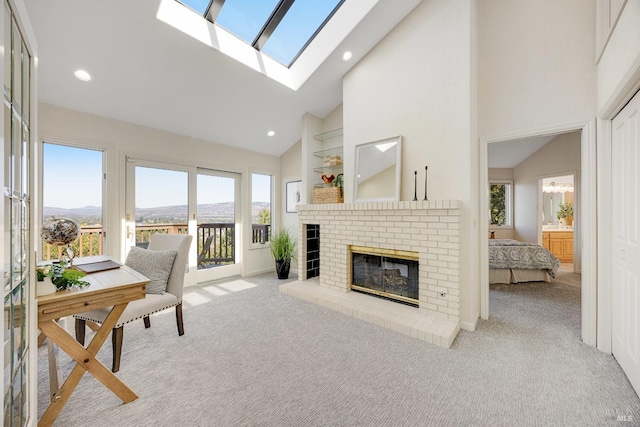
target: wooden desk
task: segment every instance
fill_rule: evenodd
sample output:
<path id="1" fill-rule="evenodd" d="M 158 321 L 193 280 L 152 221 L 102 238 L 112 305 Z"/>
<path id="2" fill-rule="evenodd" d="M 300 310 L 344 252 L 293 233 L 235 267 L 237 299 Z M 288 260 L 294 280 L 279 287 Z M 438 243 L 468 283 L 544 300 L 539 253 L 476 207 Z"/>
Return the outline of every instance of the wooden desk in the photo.
<path id="1" fill-rule="evenodd" d="M 96 355 L 129 302 L 135 300 L 144 298 L 146 284 L 150 282 L 149 279 L 126 266 L 115 269 L 90 274 L 82 278 L 91 284 L 87 287 L 71 290 L 59 291 L 55 293 L 38 297 L 38 329 L 76 361 L 76 365 L 58 392 L 38 423 L 39 426 L 50 426 L 54 422 L 82 377 L 85 371 L 89 372 L 127 404 L 139 397 L 132 391 L 106 367 L 95 358 Z M 54 319 L 109 306 L 113 306 L 112 310 L 98 330 L 86 349 L 81 345 L 66 331 L 56 323 Z"/>

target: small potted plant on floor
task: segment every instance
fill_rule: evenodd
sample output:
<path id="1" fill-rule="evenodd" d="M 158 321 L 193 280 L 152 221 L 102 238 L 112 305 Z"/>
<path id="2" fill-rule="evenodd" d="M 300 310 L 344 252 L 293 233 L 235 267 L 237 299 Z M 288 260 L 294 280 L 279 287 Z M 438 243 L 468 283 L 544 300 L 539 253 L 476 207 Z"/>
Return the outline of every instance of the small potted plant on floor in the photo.
<path id="1" fill-rule="evenodd" d="M 281 229 L 274 234 L 271 239 L 271 252 L 275 262 L 277 274 L 279 279 L 287 279 L 289 274 L 291 260 L 297 258 L 296 246 L 296 242 L 288 229 Z"/>

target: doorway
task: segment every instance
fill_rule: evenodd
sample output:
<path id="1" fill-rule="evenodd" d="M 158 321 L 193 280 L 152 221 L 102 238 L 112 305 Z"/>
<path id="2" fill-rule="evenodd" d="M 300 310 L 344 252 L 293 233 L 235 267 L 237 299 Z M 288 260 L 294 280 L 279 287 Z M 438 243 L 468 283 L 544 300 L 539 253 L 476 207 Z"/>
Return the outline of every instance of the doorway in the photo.
<path id="1" fill-rule="evenodd" d="M 480 256 L 480 315 L 482 319 L 488 319 L 490 313 L 489 300 L 489 264 L 488 260 L 489 218 L 488 184 L 489 180 L 489 150 L 493 144 L 502 144 L 513 141 L 572 134 L 578 138 L 577 154 L 579 167 L 574 169 L 585 170 L 585 174 L 577 174 L 575 182 L 580 191 L 581 196 L 579 201 L 582 206 L 577 213 L 580 217 L 573 220 L 577 222 L 574 229 L 575 241 L 581 242 L 576 247 L 574 258 L 577 270 L 582 273 L 581 300 L 581 335 L 584 342 L 591 345 L 596 345 L 596 288 L 595 284 L 597 259 L 595 250 L 596 228 L 595 136 L 595 120 L 578 125 L 560 126 L 527 133 L 515 134 L 482 141 L 480 149 L 480 194 L 484 195 L 480 200 L 479 252 Z M 514 176 L 515 199 L 517 204 L 523 198 L 528 207 L 514 211 L 514 228 L 513 233 L 516 240 L 528 240 L 534 242 L 538 240 L 538 215 L 537 206 L 538 182 L 536 178 L 533 191 L 527 185 L 525 193 L 519 192 L 518 176 Z M 565 165 L 558 171 L 570 169 Z M 588 262 L 582 263 L 583 256 Z M 544 171 L 537 174 L 544 175 Z M 554 174 L 548 170 L 549 175 Z"/>
<path id="2" fill-rule="evenodd" d="M 575 244 L 574 231 L 577 206 L 576 199 L 575 173 L 564 175 L 556 175 L 539 179 L 539 203 L 540 209 L 539 234 L 540 238 L 539 243 L 561 261 L 563 270 L 574 272 L 578 271 L 574 266 L 574 248 Z"/>

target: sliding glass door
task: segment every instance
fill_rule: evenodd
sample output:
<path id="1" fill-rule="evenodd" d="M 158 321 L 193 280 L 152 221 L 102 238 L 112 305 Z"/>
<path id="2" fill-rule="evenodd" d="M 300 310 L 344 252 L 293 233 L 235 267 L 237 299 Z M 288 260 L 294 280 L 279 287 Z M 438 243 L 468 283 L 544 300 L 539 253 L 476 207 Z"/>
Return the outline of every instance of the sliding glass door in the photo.
<path id="1" fill-rule="evenodd" d="M 240 274 L 239 254 L 240 230 L 240 174 L 187 167 L 128 158 L 127 163 L 126 226 L 126 241 L 125 254 L 132 245 L 147 248 L 151 235 L 157 233 L 180 234 L 192 234 L 193 240 L 190 265 L 194 267 L 190 273 L 191 283 L 208 281 Z"/>
<path id="2" fill-rule="evenodd" d="M 240 179 L 240 174 L 203 169 L 198 169 L 196 183 L 197 207 L 198 275 L 198 281 L 202 282 L 241 273 L 238 264 L 240 235 L 239 212 L 240 201 L 239 197 Z"/>

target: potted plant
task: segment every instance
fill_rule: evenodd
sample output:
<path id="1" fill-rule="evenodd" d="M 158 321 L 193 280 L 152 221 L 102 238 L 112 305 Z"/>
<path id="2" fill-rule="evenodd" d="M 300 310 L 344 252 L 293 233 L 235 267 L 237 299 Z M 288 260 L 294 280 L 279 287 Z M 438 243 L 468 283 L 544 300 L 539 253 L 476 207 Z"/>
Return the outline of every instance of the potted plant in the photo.
<path id="1" fill-rule="evenodd" d="M 572 203 L 566 202 L 568 203 L 561 203 L 557 212 L 557 216 L 558 220 L 564 221 L 565 225 L 570 226 L 572 225 L 573 213 L 573 207 Z"/>
<path id="2" fill-rule="evenodd" d="M 291 260 L 297 258 L 296 246 L 296 242 L 288 229 L 282 229 L 273 234 L 271 241 L 271 252 L 275 262 L 277 275 L 279 279 L 287 279 L 289 274 Z"/>

